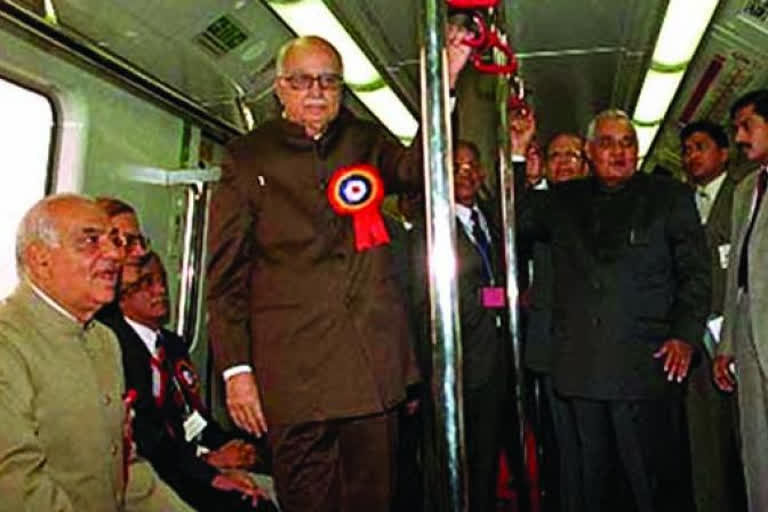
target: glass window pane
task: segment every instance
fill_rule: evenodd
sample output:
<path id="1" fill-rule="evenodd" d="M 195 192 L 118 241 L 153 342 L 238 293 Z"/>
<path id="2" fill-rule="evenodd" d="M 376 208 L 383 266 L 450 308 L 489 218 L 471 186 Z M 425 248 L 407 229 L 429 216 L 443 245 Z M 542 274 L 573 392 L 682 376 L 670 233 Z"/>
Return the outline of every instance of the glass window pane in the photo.
<path id="1" fill-rule="evenodd" d="M 0 146 L 2 182 L 0 186 L 0 298 L 7 296 L 17 283 L 15 255 L 15 236 L 18 224 L 25 211 L 45 194 L 45 187 L 48 174 L 51 138 L 54 115 L 51 104 L 45 96 L 0 78 Z"/>

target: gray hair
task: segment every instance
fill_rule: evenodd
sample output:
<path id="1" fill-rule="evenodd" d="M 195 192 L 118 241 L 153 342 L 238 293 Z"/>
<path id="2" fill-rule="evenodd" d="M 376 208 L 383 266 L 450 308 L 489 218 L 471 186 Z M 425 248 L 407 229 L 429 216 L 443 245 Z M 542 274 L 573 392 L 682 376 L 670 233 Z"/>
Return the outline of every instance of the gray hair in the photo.
<path id="1" fill-rule="evenodd" d="M 598 123 L 605 120 L 621 120 L 626 122 L 629 126 L 635 140 L 637 143 L 637 134 L 631 119 L 627 113 L 619 109 L 607 109 L 598 113 L 590 122 L 587 128 L 586 135 L 586 140 L 590 141 L 594 140 Z"/>
<path id="2" fill-rule="evenodd" d="M 343 71 L 343 62 L 342 57 L 338 50 L 329 42 L 325 39 L 318 36 L 304 36 L 291 39 L 282 45 L 279 49 L 276 55 L 276 75 L 279 76 L 283 75 L 285 59 L 290 50 L 297 46 L 315 45 L 325 47 L 334 55 L 338 62 L 340 71 Z"/>
<path id="3" fill-rule="evenodd" d="M 77 194 L 57 194 L 43 198 L 33 205 L 23 216 L 17 229 L 15 254 L 17 266 L 17 272 L 21 277 L 26 269 L 24 255 L 27 249 L 32 243 L 39 242 L 48 247 L 58 247 L 61 241 L 61 237 L 56 224 L 53 205 L 64 201 L 81 200 L 91 201 L 91 199 Z"/>

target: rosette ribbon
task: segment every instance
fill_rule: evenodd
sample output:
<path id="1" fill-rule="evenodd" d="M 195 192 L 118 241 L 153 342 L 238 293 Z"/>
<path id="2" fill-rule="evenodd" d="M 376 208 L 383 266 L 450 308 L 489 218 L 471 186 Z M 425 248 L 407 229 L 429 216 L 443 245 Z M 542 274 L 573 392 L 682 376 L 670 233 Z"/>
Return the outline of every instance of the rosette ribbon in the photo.
<path id="1" fill-rule="evenodd" d="M 357 251 L 362 251 L 391 242 L 380 212 L 380 205 L 384 196 L 384 184 L 378 171 L 374 166 L 367 164 L 357 164 L 337 169 L 332 175 L 327 188 L 327 195 L 330 205 L 337 214 L 343 216 L 352 216 L 355 236 L 355 246 Z"/>

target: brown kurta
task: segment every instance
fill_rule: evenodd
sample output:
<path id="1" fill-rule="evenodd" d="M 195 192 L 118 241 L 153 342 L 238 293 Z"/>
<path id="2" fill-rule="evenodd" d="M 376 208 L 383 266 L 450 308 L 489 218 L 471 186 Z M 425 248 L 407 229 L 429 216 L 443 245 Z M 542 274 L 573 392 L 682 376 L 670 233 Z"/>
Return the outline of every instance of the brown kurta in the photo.
<path id="1" fill-rule="evenodd" d="M 379 169 L 388 193 L 420 186 L 422 180 L 419 148 L 406 150 L 380 128 L 343 111 L 318 141 L 306 137 L 301 127 L 285 120 L 271 121 L 229 145 L 230 160 L 213 198 L 209 247 L 208 288 L 209 327 L 217 369 L 222 370 L 238 364 L 251 364 L 258 382 L 268 423 L 288 424 L 377 413 L 394 406 L 404 398 L 404 385 L 417 379 L 403 304 L 396 285 L 389 246 L 356 253 L 351 217 L 339 217 L 330 209 L 325 190 L 329 178 L 338 167 L 368 162 Z"/>

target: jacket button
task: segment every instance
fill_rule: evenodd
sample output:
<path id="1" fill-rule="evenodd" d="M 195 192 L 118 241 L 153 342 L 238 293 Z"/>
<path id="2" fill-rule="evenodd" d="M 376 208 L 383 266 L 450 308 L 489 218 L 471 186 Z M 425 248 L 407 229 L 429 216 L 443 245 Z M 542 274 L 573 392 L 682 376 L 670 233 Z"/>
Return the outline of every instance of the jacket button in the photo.
<path id="1" fill-rule="evenodd" d="M 594 280 L 593 279 L 592 284 L 593 289 L 598 290 L 600 290 L 602 286 L 601 287 L 601 282 L 598 280 Z"/>
<path id="2" fill-rule="evenodd" d="M 592 325 L 596 327 L 600 325 L 601 321 L 599 317 L 593 317 L 592 320 Z"/>
<path id="3" fill-rule="evenodd" d="M 103 397 L 103 402 L 105 406 L 109 406 L 111 403 L 111 399 L 110 395 L 106 394 Z"/>
<path id="4" fill-rule="evenodd" d="M 112 456 L 116 456 L 118 452 L 118 448 L 116 444 L 113 443 L 111 446 L 110 453 L 111 451 Z"/>

